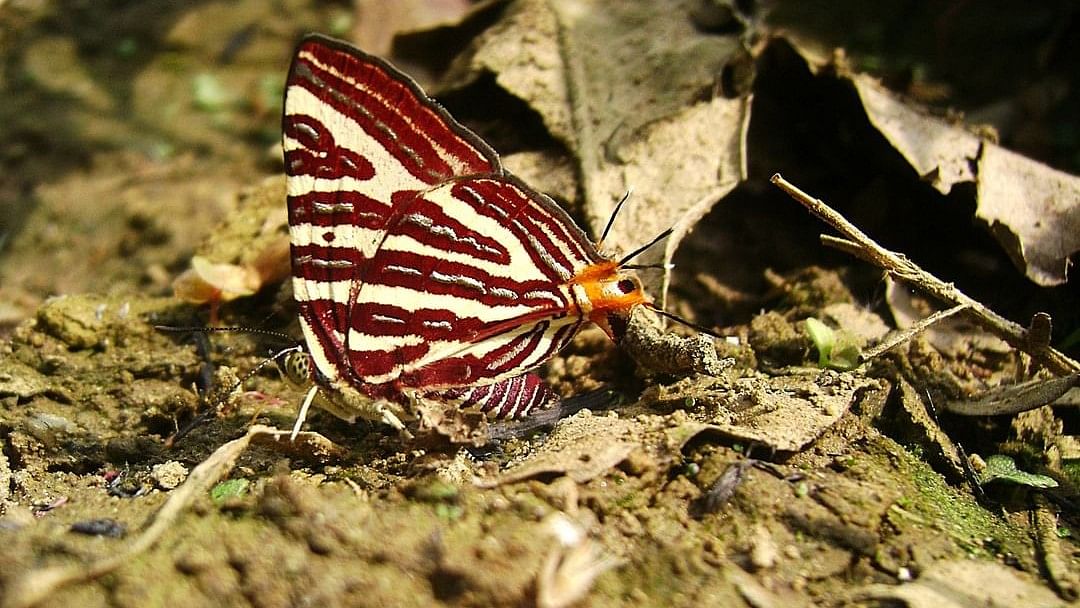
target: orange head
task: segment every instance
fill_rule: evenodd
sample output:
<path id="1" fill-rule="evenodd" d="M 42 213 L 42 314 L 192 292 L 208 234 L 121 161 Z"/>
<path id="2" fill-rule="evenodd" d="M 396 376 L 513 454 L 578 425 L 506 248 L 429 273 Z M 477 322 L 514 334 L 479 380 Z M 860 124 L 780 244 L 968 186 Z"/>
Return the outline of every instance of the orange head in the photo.
<path id="1" fill-rule="evenodd" d="M 583 289 L 588 303 L 581 303 L 583 312 L 615 342 L 619 342 L 625 333 L 634 307 L 648 302 L 639 279 L 632 272 L 620 268 L 617 262 L 609 260 L 590 265 L 571 281 Z"/>

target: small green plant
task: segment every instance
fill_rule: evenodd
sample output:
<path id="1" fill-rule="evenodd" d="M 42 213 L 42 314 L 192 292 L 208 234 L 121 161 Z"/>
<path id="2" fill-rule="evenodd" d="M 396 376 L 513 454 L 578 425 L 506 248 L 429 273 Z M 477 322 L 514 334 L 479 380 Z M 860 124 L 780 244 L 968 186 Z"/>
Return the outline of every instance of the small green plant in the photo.
<path id="1" fill-rule="evenodd" d="M 1048 476 L 1030 473 L 1019 470 L 1013 458 L 1005 455 L 997 454 L 987 458 L 985 468 L 982 472 L 981 477 L 982 483 L 1003 482 L 1038 488 L 1053 488 L 1058 486 L 1057 481 Z"/>
<path id="2" fill-rule="evenodd" d="M 210 492 L 210 497 L 213 503 L 219 506 L 231 500 L 239 498 L 246 493 L 250 485 L 249 479 L 238 478 L 224 481 L 214 486 Z"/>
<path id="3" fill-rule="evenodd" d="M 848 371 L 858 366 L 860 358 L 860 349 L 851 335 L 846 332 L 834 330 L 824 323 L 812 317 L 805 320 L 806 329 L 819 354 L 818 365 L 822 367 L 843 371 Z"/>

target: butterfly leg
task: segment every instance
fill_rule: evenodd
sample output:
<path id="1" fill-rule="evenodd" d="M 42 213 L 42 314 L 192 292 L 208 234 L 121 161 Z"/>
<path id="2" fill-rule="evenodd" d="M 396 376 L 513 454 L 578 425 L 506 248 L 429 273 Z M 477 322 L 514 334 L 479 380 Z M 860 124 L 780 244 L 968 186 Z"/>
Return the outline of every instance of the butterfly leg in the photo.
<path id="1" fill-rule="evenodd" d="M 342 383 L 331 383 L 329 390 L 314 384 L 306 393 L 291 434 L 292 439 L 298 434 L 309 410 L 312 405 L 329 412 L 341 419 L 351 423 L 360 418 L 385 424 L 400 432 L 405 438 L 412 438 L 398 414 L 404 415 L 405 411 L 400 404 L 386 399 L 369 397 Z"/>
<path id="2" fill-rule="evenodd" d="M 294 441 L 299 433 L 312 403 L 317 395 L 319 390 L 317 385 L 313 385 L 307 392 L 301 406 L 290 435 L 290 441 Z"/>
<path id="3" fill-rule="evenodd" d="M 387 407 L 382 407 L 381 410 L 382 417 L 381 421 L 386 424 L 394 428 L 406 439 L 411 439 L 413 436 L 397 416 Z"/>

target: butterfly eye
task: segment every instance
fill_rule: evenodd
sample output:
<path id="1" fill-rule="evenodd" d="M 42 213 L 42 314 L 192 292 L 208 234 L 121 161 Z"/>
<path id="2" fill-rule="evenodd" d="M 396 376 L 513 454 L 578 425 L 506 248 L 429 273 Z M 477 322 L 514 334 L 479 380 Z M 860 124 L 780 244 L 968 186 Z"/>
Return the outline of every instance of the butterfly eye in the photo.
<path id="1" fill-rule="evenodd" d="M 636 283 L 631 279 L 622 279 L 617 283 L 617 287 L 620 292 L 624 294 L 628 294 L 631 293 L 637 289 Z"/>

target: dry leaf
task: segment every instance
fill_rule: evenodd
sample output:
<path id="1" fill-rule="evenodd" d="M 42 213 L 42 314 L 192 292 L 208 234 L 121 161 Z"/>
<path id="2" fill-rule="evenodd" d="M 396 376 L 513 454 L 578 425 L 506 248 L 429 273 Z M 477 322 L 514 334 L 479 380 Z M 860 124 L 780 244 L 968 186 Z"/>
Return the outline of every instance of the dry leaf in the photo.
<path id="1" fill-rule="evenodd" d="M 544 520 L 546 531 L 556 541 L 546 557 L 536 580 L 536 605 L 540 608 L 562 608 L 575 605 L 587 596 L 596 577 L 620 563 L 613 558 L 605 556 L 600 546 L 589 538 L 581 527 L 566 515 L 560 512 L 555 512 Z"/>
<path id="2" fill-rule="evenodd" d="M 175 296 L 191 303 L 222 302 L 256 293 L 263 285 L 282 280 L 289 275 L 289 247 L 284 182 L 280 177 L 272 177 L 238 195 L 236 206 L 200 247 L 192 259 L 191 267 L 175 279 L 173 285 Z"/>
<path id="3" fill-rule="evenodd" d="M 214 263 L 202 256 L 194 255 L 191 261 L 191 267 L 176 278 L 173 283 L 173 289 L 176 297 L 187 302 L 197 304 L 208 302 L 226 302 L 241 297 L 252 295 L 257 292 L 262 283 L 257 272 L 240 265 L 225 263 Z"/>
<path id="4" fill-rule="evenodd" d="M 1066 605 L 1054 593 L 1013 569 L 993 562 L 960 560 L 937 562 L 930 567 L 915 581 L 897 586 L 873 585 L 864 588 L 857 596 L 863 600 L 891 600 L 903 602 L 911 608 L 984 608 L 1024 606 L 1030 608 L 1056 607 Z"/>
<path id="5" fill-rule="evenodd" d="M 875 380 L 830 372 L 823 372 L 816 376 L 791 376 L 742 378 L 727 386 L 710 379 L 687 379 L 664 389 L 658 401 L 674 403 L 694 403 L 694 411 L 703 410 L 704 416 L 693 415 L 699 421 L 685 424 L 675 432 L 682 445 L 703 432 L 716 432 L 736 440 L 758 444 L 770 450 L 785 452 L 801 451 L 834 424 L 864 392 L 881 386 Z"/>
<path id="6" fill-rule="evenodd" d="M 750 99 L 712 99 L 715 77 L 727 63 L 744 54 L 739 38 L 703 34 L 694 28 L 680 2 L 632 3 L 597 0 L 528 0 L 514 4 L 502 20 L 479 37 L 466 77 L 493 72 L 499 86 L 528 103 L 540 116 L 550 133 L 571 149 L 578 165 L 584 214 L 594 234 L 599 235 L 619 199 L 631 188 L 635 192 L 607 241 L 625 251 L 640 245 L 652 236 L 674 226 L 674 231 L 664 248 L 655 248 L 641 263 L 668 262 L 683 236 L 719 200 L 746 177 L 745 138 L 749 120 Z M 666 288 L 666 276 L 651 278 L 650 291 L 661 296 Z M 545 191 L 546 183 L 532 184 Z"/>
<path id="7" fill-rule="evenodd" d="M 479 479 L 475 483 L 482 487 L 491 487 L 537 477 L 549 477 L 565 475 L 577 482 L 582 483 L 603 474 L 623 461 L 638 444 L 634 437 L 637 426 L 634 422 L 612 417 L 595 417 L 586 411 L 561 422 L 542 447 L 525 462 L 492 479 Z"/>
<path id="8" fill-rule="evenodd" d="M 949 194 L 954 184 L 975 181 L 975 167 L 985 140 L 960 126 L 952 125 L 909 106 L 884 87 L 875 78 L 858 73 L 850 78 L 858 93 L 870 121 L 908 161 L 918 174 L 942 194 Z"/>
<path id="9" fill-rule="evenodd" d="M 955 125 L 910 106 L 867 75 L 853 75 L 850 79 L 861 99 L 870 121 L 907 160 L 917 172 L 944 195 L 957 183 L 976 182 L 977 217 L 985 221 L 1003 248 L 1029 279 L 1042 286 L 1052 286 L 1067 282 L 1068 256 L 1080 251 L 1080 179 L 1005 149 L 973 133 L 962 125 Z"/>
<path id="10" fill-rule="evenodd" d="M 1057 170 L 995 145 L 987 144 L 979 163 L 979 178 L 977 188 L 978 208 L 976 214 L 990 225 L 991 231 L 1018 267 L 1024 268 L 1027 277 L 1039 285 L 1050 286 L 1067 282 L 1068 257 L 1080 250 L 1080 178 Z"/>
<path id="11" fill-rule="evenodd" d="M 385 57 L 391 50 L 393 39 L 398 32 L 421 29 L 458 21 L 469 11 L 470 4 L 469 0 L 397 0 L 391 3 L 384 0 L 356 0 L 354 9 L 356 18 L 351 37 L 356 44 L 370 53 Z"/>

